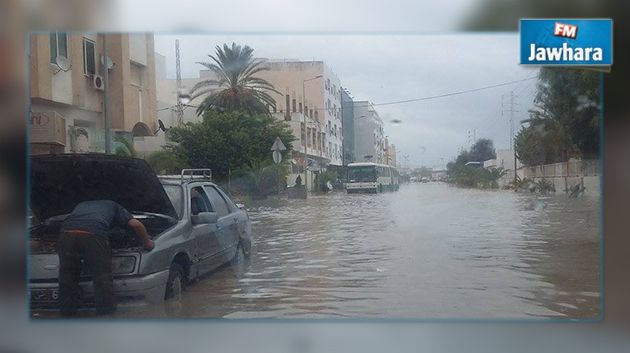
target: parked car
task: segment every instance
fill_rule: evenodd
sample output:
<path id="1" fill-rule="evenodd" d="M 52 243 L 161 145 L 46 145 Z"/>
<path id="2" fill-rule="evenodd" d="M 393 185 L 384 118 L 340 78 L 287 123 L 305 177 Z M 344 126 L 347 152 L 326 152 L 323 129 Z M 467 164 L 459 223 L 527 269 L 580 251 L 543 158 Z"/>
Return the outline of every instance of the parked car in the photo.
<path id="1" fill-rule="evenodd" d="M 181 175 L 159 178 L 144 160 L 100 154 L 60 154 L 31 157 L 31 211 L 38 221 L 30 229 L 30 281 L 31 304 L 33 308 L 55 307 L 58 295 L 58 258 L 55 248 L 61 223 L 79 201 L 105 199 L 117 201 L 144 224 L 155 243 L 155 248 L 149 252 L 144 250 L 133 232 L 129 229 L 117 228 L 111 231 L 110 240 L 113 256 L 114 291 L 118 301 L 155 302 L 178 296 L 189 282 L 237 258 L 248 256 L 251 246 L 251 222 L 246 211 L 234 203 L 229 196 L 210 180 L 210 170 L 183 170 Z M 88 269 L 84 268 L 80 282 L 83 302 L 87 305 L 93 300 L 93 288 Z"/>

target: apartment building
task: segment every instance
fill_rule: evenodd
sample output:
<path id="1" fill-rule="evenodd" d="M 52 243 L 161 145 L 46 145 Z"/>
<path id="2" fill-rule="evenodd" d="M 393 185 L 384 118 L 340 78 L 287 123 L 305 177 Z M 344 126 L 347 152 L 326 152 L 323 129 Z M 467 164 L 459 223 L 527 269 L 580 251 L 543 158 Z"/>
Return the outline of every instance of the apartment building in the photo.
<path id="1" fill-rule="evenodd" d="M 105 152 L 104 104 L 105 90 L 103 76 L 106 65 L 108 69 L 108 86 L 107 90 L 111 136 L 122 135 L 127 137 L 152 135 L 157 127 L 154 43 L 152 34 L 112 34 L 53 32 L 32 34 L 30 38 L 30 84 L 31 106 L 30 112 L 31 132 L 31 150 L 32 154 L 71 152 Z M 104 42 L 107 47 L 107 58 L 103 57 Z M 112 141 L 114 148 L 117 143 Z"/>
<path id="2" fill-rule="evenodd" d="M 344 88 L 342 91 L 341 101 L 342 111 L 343 139 L 343 164 L 344 166 L 355 161 L 356 159 L 354 147 L 354 133 L 355 135 L 354 126 L 354 105 L 353 98 L 350 93 Z"/>
<path id="3" fill-rule="evenodd" d="M 268 60 L 265 65 L 268 70 L 257 73 L 257 76 L 270 82 L 281 94 L 271 93 L 275 100 L 276 108 L 269 107 L 277 117 L 286 121 L 293 127 L 296 139 L 294 144 L 297 159 L 306 147 L 308 157 L 321 165 L 341 166 L 343 162 L 343 126 L 341 110 L 341 85 L 338 76 L 322 61 L 276 60 Z"/>
<path id="4" fill-rule="evenodd" d="M 396 167 L 397 165 L 397 157 L 396 155 L 397 153 L 395 145 L 389 143 L 389 139 L 386 137 L 384 141 L 384 160 L 385 164 Z"/>
<path id="5" fill-rule="evenodd" d="M 354 101 L 353 109 L 354 117 L 354 147 L 355 161 L 359 162 L 368 161 L 378 163 L 385 163 L 385 145 L 383 129 L 383 123 L 373 106 L 369 101 Z"/>
<path id="6" fill-rule="evenodd" d="M 186 78 L 182 78 L 180 88 L 175 77 L 167 77 L 166 57 L 159 53 L 155 52 L 155 80 L 157 119 L 161 121 L 165 128 L 175 127 L 179 125 L 178 99 L 179 93 L 190 93 L 191 89 L 198 83 L 204 80 L 217 78 L 210 70 L 200 70 L 198 77 Z M 165 131 L 157 130 L 154 136 L 134 136 L 134 145 L 140 156 L 146 156 L 154 152 L 162 150 L 164 145 L 169 144 Z M 202 117 L 198 116 L 196 112 L 196 106 L 202 98 L 198 98 L 197 100 L 188 104 L 183 106 L 182 117 L 182 123 L 195 122 L 201 121 Z"/>

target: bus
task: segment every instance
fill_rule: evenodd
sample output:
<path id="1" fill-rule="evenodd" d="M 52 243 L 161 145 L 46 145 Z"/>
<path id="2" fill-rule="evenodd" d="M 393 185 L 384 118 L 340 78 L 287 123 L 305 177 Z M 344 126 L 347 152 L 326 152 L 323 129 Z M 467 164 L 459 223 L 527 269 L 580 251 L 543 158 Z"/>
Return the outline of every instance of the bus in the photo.
<path id="1" fill-rule="evenodd" d="M 400 176 L 398 170 L 394 167 L 387 165 L 368 162 L 361 162 L 359 163 L 352 163 L 348 164 L 348 177 L 345 187 L 348 193 L 357 193 L 362 192 L 373 193 L 377 193 L 385 191 L 395 191 L 399 189 L 399 182 Z"/>

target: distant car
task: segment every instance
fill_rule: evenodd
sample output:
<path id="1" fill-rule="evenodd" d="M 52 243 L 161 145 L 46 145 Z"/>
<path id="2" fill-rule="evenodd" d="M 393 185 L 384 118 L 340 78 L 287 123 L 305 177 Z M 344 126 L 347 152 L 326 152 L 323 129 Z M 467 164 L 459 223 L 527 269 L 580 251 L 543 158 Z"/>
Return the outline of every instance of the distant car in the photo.
<path id="1" fill-rule="evenodd" d="M 181 175 L 158 178 L 144 160 L 97 154 L 65 154 L 61 155 L 35 156 L 31 157 L 32 185 L 30 206 L 34 216 L 42 222 L 31 227 L 30 271 L 29 282 L 32 308 L 56 307 L 58 296 L 58 258 L 55 248 L 61 224 L 76 204 L 84 200 L 107 199 L 116 201 L 131 212 L 133 216 L 144 224 L 156 244 L 151 252 L 144 251 L 132 231 L 120 228 L 112 230 L 110 237 L 113 259 L 114 291 L 118 301 L 155 302 L 179 296 L 188 282 L 240 257 L 248 256 L 251 246 L 251 222 L 245 208 L 234 203 L 227 194 L 209 180 L 209 170 L 183 170 Z M 84 304 L 90 304 L 94 295 L 88 268 L 81 273 L 80 285 Z"/>

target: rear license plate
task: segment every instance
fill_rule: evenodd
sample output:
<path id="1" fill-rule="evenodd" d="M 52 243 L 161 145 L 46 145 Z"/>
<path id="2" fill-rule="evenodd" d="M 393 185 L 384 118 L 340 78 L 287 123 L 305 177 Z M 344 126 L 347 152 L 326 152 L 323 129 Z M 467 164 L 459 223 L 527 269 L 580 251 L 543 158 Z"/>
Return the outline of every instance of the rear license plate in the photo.
<path id="1" fill-rule="evenodd" d="M 58 289 L 31 289 L 31 301 L 35 303 L 54 303 L 58 302 L 59 297 L 59 293 Z"/>

